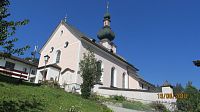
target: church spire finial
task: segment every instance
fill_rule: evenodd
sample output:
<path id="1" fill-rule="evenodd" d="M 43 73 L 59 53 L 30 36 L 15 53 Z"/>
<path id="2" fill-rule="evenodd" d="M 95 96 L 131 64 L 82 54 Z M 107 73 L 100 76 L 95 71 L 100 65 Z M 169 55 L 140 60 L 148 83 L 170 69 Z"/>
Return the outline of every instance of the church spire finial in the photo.
<path id="1" fill-rule="evenodd" d="M 107 6 L 106 7 L 108 13 L 109 10 L 109 1 L 107 0 Z"/>
<path id="2" fill-rule="evenodd" d="M 68 17 L 67 12 L 66 10 L 66 14 L 64 18 L 64 21 L 67 22 L 67 17 L 68 19 L 67 15 Z"/>
<path id="3" fill-rule="evenodd" d="M 65 17 L 64 16 L 64 21 L 67 22 L 67 13 Z"/>

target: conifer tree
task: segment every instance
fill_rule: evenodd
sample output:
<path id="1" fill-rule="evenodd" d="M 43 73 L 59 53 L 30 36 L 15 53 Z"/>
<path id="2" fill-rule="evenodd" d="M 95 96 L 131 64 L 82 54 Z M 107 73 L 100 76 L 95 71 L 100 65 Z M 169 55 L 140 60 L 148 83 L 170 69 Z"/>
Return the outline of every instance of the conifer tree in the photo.
<path id="1" fill-rule="evenodd" d="M 29 47 L 30 46 L 26 46 L 21 48 L 15 48 L 15 47 L 14 43 L 18 41 L 18 38 L 14 37 L 13 37 L 16 32 L 16 29 L 21 26 L 25 25 L 30 21 L 28 20 L 18 21 L 8 20 L 8 17 L 11 15 L 8 10 L 10 4 L 9 0 L 1 0 L 0 3 L 0 45 L 1 49 L 0 47 L 1 52 L 2 52 L 7 55 L 17 54 L 19 55 L 23 55 L 24 51 L 26 51 Z"/>
<path id="2" fill-rule="evenodd" d="M 82 54 L 85 56 L 83 56 L 83 60 L 80 61 L 79 65 L 80 69 L 80 73 L 83 80 L 83 82 L 81 86 L 81 93 L 83 94 L 81 94 L 83 98 L 87 98 L 86 99 L 90 97 L 91 93 L 91 89 L 93 88 L 95 84 L 100 82 L 100 78 L 102 74 L 102 70 L 98 64 L 98 62 L 96 58 L 95 57 L 94 53 L 90 50 L 87 51 L 90 51 L 86 54 L 87 53 Z"/>

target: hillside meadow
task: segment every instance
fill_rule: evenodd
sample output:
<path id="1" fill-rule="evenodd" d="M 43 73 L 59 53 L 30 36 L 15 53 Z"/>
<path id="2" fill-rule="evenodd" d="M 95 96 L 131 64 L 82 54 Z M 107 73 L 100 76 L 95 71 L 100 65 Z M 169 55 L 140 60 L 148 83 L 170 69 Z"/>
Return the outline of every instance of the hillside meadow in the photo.
<path id="1" fill-rule="evenodd" d="M 61 89 L 56 88 L 52 88 L 47 86 L 27 85 L 14 83 L 2 82 L 2 77 L 0 77 L 1 78 L 0 83 L 0 112 L 110 112 L 112 111 L 105 106 L 101 104 L 94 101 L 84 99 L 79 95 L 68 93 Z"/>

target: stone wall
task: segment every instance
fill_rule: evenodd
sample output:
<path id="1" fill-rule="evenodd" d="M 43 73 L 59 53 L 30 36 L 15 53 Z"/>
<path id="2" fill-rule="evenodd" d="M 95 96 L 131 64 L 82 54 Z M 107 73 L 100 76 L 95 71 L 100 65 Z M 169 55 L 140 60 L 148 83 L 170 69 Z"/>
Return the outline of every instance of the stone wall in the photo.
<path id="1" fill-rule="evenodd" d="M 176 98 L 160 98 L 159 95 L 161 94 L 173 94 L 173 91 L 170 90 L 168 93 L 165 88 L 166 87 L 163 87 L 165 91 L 163 92 L 165 93 L 161 92 L 158 92 L 145 90 L 133 89 L 127 89 L 115 88 L 101 87 L 101 85 L 95 85 L 94 89 L 92 90 L 99 95 L 107 97 L 115 95 L 119 96 L 123 96 L 127 98 L 127 100 L 130 100 L 139 101 L 143 103 L 147 103 L 158 102 L 163 104 L 170 110 L 174 110 L 176 107 L 175 102 L 176 104 Z M 167 88 L 168 90 L 170 89 L 168 88 Z"/>

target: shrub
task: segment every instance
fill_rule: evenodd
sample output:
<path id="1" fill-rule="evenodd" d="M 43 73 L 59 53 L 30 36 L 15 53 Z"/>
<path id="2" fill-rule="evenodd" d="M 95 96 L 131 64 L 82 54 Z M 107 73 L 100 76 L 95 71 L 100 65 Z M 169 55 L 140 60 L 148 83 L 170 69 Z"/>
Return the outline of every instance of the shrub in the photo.
<path id="1" fill-rule="evenodd" d="M 189 81 L 186 87 L 185 86 L 184 93 L 189 95 L 188 96 L 187 98 L 181 98 L 183 99 L 178 98 L 176 104 L 177 102 L 177 106 L 178 110 L 190 112 L 199 112 L 200 108 L 199 104 L 200 100 L 200 93 L 197 88 L 191 85 L 191 81 L 190 83 Z"/>
<path id="2" fill-rule="evenodd" d="M 157 111 L 168 112 L 167 108 L 162 104 L 161 103 L 153 102 L 155 103 L 151 103 L 150 106 Z"/>
<path id="3" fill-rule="evenodd" d="M 27 99 L 21 100 L 17 99 L 17 100 L 4 99 L 1 101 L 0 102 L 0 112 L 20 112 L 35 111 L 42 111 L 43 109 L 43 107 L 41 101 L 34 98 L 32 99 Z"/>
<path id="4" fill-rule="evenodd" d="M 122 96 L 113 95 L 115 96 L 111 96 L 111 99 L 121 102 L 126 100 L 126 98 L 125 97 L 121 95 Z"/>
<path id="5" fill-rule="evenodd" d="M 110 109 L 105 105 L 101 104 L 102 110 L 102 112 L 114 112 Z"/>
<path id="6" fill-rule="evenodd" d="M 90 100 L 99 101 L 100 99 L 100 98 L 97 94 L 93 93 L 90 95 Z"/>

